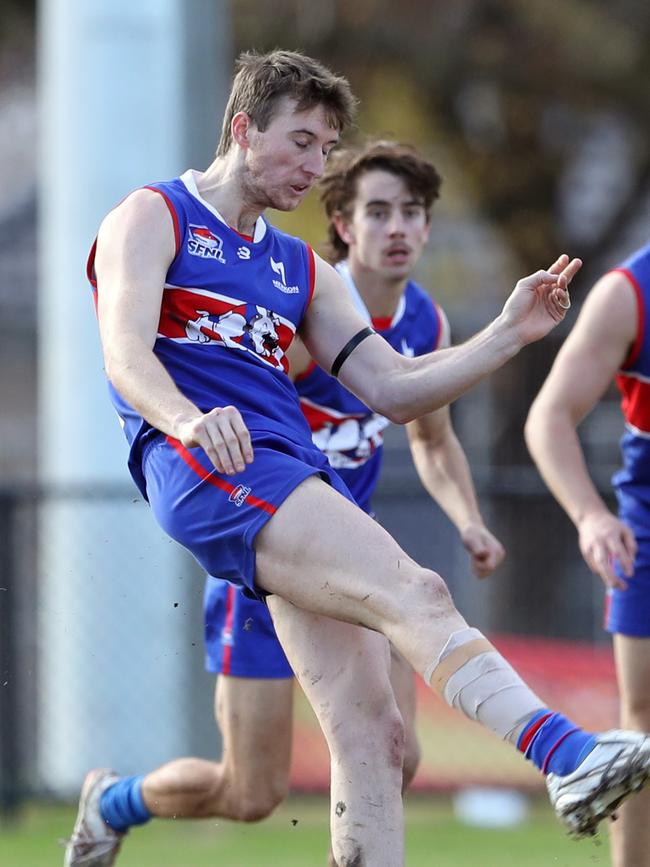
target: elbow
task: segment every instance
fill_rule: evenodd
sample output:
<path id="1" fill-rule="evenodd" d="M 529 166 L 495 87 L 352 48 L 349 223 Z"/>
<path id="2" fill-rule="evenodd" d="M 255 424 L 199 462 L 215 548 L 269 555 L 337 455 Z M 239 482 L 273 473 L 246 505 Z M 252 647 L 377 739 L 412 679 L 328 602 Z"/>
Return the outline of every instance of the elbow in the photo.
<path id="1" fill-rule="evenodd" d="M 527 417 L 524 427 L 524 439 L 529 450 L 530 450 L 531 446 L 531 442 L 533 438 L 534 434 L 534 428 L 535 424 L 534 415 L 533 409 L 531 409 Z"/>
<path id="2" fill-rule="evenodd" d="M 532 405 L 527 417 L 524 427 L 524 440 L 531 455 L 536 458 L 542 442 L 549 440 L 558 424 L 558 420 L 557 412 L 550 406 L 537 399 Z"/>
<path id="3" fill-rule="evenodd" d="M 413 413 L 408 411 L 407 408 L 399 404 L 390 407 L 389 411 L 382 413 L 393 423 L 399 425 L 405 425 L 414 420 L 416 417 Z"/>
<path id="4" fill-rule="evenodd" d="M 119 354 L 109 349 L 105 349 L 104 354 L 104 371 L 107 378 L 114 388 L 120 391 L 122 387 L 124 375 L 129 366 L 125 358 Z"/>
<path id="5" fill-rule="evenodd" d="M 108 351 L 104 351 L 103 358 L 104 363 L 103 365 L 105 374 L 107 378 L 110 382 L 114 382 L 116 364 L 114 359 Z"/>
<path id="6" fill-rule="evenodd" d="M 539 426 L 538 421 L 538 411 L 534 402 L 529 412 L 524 427 L 524 439 L 528 449 L 531 454 L 533 453 L 535 441 L 535 433 Z"/>
<path id="7" fill-rule="evenodd" d="M 117 354 L 108 347 L 105 347 L 103 352 L 104 366 L 104 371 L 109 381 L 116 387 L 120 377 L 120 372 L 125 366 Z"/>
<path id="8" fill-rule="evenodd" d="M 398 389 L 384 388 L 382 394 L 376 403 L 377 410 L 391 422 L 400 425 L 404 425 L 414 420 L 416 417 L 412 410 L 400 396 Z"/>
<path id="9" fill-rule="evenodd" d="M 398 361 L 394 369 L 386 372 L 372 381 L 372 392 L 364 402 L 385 417 L 394 424 L 403 425 L 415 420 L 421 413 L 416 400 L 409 396 L 410 392 L 408 385 L 408 373 L 410 368 L 405 366 L 412 359 L 406 359 L 395 353 Z"/>

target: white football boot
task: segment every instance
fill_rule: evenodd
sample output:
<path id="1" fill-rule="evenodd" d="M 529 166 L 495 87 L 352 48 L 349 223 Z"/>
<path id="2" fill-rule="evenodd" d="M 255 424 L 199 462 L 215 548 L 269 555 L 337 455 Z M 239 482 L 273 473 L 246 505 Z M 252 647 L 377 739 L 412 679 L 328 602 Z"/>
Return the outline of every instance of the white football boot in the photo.
<path id="1" fill-rule="evenodd" d="M 550 800 L 560 821 L 564 824 L 569 834 L 577 838 L 595 835 L 600 821 L 613 814 L 618 805 L 626 798 L 643 787 L 650 777 L 650 736 L 637 732 L 612 730 L 596 736 L 596 745 L 573 773 L 563 776 L 549 772 L 546 781 Z"/>
<path id="2" fill-rule="evenodd" d="M 117 832 L 107 825 L 100 813 L 100 800 L 103 792 L 120 778 L 110 769 L 95 769 L 86 775 L 81 791 L 78 814 L 71 838 L 67 843 L 64 860 L 64 867 L 112 867 L 115 863 L 121 844 L 125 834 Z"/>

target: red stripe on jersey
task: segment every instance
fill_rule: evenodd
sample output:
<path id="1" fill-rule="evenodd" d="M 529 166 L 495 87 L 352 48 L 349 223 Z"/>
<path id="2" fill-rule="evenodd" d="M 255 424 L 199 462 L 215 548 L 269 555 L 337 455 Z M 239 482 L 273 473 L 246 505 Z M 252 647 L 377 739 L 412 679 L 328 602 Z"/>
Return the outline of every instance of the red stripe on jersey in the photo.
<path id="1" fill-rule="evenodd" d="M 358 420 L 363 418 L 368 414 L 360 413 L 347 415 L 328 410 L 326 407 L 320 407 L 301 398 L 300 403 L 301 409 L 312 431 L 319 430 L 329 423 L 338 426 L 349 420 Z"/>
<path id="2" fill-rule="evenodd" d="M 644 381 L 631 374 L 617 374 L 616 383 L 622 396 L 621 406 L 624 417 L 627 422 L 645 433 L 650 433 L 650 382 Z"/>
<path id="3" fill-rule="evenodd" d="M 178 254 L 181 244 L 179 223 L 177 214 L 174 206 L 170 198 L 161 190 L 151 186 L 146 186 L 143 188 L 159 194 L 162 197 L 166 204 L 172 219 L 175 239 L 175 253 Z"/>
<path id="4" fill-rule="evenodd" d="M 622 369 L 628 368 L 634 364 L 638 357 L 644 340 L 644 307 L 643 294 L 640 286 L 637 280 L 630 270 L 622 269 L 614 269 L 613 273 L 619 273 L 625 276 L 634 290 L 637 302 L 638 325 L 637 330 L 637 335 L 629 353 L 622 365 Z"/>
<path id="5" fill-rule="evenodd" d="M 307 303 L 304 311 L 306 311 L 310 305 L 313 297 L 315 285 L 315 259 L 313 250 L 310 245 L 306 245 L 308 253 L 309 267 L 309 289 Z"/>
<path id="6" fill-rule="evenodd" d="M 205 469 L 199 461 L 176 439 L 167 435 L 166 440 L 176 451 L 186 464 L 198 475 L 205 481 L 222 490 L 229 494 L 235 492 L 239 486 L 235 486 L 215 475 L 213 471 L 211 472 Z M 269 503 L 263 500 L 248 494 L 245 499 L 246 503 L 267 512 L 272 515 L 277 511 L 276 507 Z"/>
<path id="7" fill-rule="evenodd" d="M 229 226 L 230 229 L 235 232 L 238 236 L 247 241 L 251 243 L 255 242 L 254 241 L 254 237 L 250 235 L 248 235 L 238 231 L 238 230 L 231 226 Z"/>
<path id="8" fill-rule="evenodd" d="M 158 330 L 162 336 L 172 338 L 187 338 L 186 328 L 189 322 L 195 322 L 205 315 L 206 322 L 198 328 L 201 332 L 217 340 L 221 339 L 214 323 L 208 321 L 207 316 L 219 317 L 229 314 L 240 317 L 241 334 L 237 335 L 234 329 L 230 329 L 230 338 L 239 342 L 243 337 L 243 327 L 246 323 L 246 304 L 241 304 L 234 300 L 222 300 L 213 296 L 194 293 L 181 288 L 166 287 L 163 294 L 160 319 Z"/>
<path id="9" fill-rule="evenodd" d="M 229 584 L 227 588 L 226 603 L 226 615 L 224 627 L 224 631 L 229 632 L 232 636 L 232 626 L 234 618 L 235 596 L 235 587 Z M 223 648 L 222 671 L 225 676 L 231 673 L 232 649 L 232 644 L 225 644 Z"/>
<path id="10" fill-rule="evenodd" d="M 387 317 L 377 317 L 371 319 L 372 327 L 379 331 L 383 331 L 387 330 L 391 327 L 393 319 L 392 315 Z"/>
<path id="11" fill-rule="evenodd" d="M 166 286 L 163 294 L 158 331 L 159 336 L 166 338 L 188 340 L 205 345 L 215 342 L 230 347 L 235 343 L 272 366 L 287 372 L 288 366 L 286 352 L 294 337 L 294 331 L 281 321 L 273 320 L 275 347 L 281 352 L 274 355 L 271 347 L 267 353 L 258 350 L 255 339 L 255 324 L 259 319 L 259 314 L 248 320 L 248 305 L 236 299 L 230 299 L 181 287 Z M 244 342 L 247 334 L 249 339 Z"/>
<path id="12" fill-rule="evenodd" d="M 296 376 L 294 382 L 298 382 L 305 379 L 312 374 L 312 372 L 316 369 L 317 365 L 315 361 L 311 360 L 308 367 L 301 373 Z"/>
<path id="13" fill-rule="evenodd" d="M 95 271 L 95 261 L 97 246 L 97 239 L 95 239 L 88 256 L 86 267 L 86 272 L 87 278 L 93 287 L 97 290 L 97 283 Z"/>

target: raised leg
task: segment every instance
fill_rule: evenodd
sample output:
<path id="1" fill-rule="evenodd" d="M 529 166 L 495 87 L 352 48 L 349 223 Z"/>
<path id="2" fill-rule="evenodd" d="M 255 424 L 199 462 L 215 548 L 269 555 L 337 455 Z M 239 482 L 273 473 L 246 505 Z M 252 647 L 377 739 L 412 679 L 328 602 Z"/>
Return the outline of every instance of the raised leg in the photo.
<path id="1" fill-rule="evenodd" d="M 309 478 L 290 495 L 256 539 L 258 585 L 305 610 L 381 631 L 447 703 L 519 748 L 545 774 L 550 797 L 558 816 L 570 832 L 578 836 L 594 834 L 599 822 L 631 794 L 644 786 L 650 777 L 650 738 L 637 733 L 615 731 L 597 737 L 585 732 L 560 714 L 551 712 L 478 630 L 470 629 L 455 608 L 442 577 L 412 561 L 380 526 L 317 478 Z M 355 669 L 358 682 L 364 677 L 362 669 Z M 320 719 L 323 709 L 315 705 Z"/>

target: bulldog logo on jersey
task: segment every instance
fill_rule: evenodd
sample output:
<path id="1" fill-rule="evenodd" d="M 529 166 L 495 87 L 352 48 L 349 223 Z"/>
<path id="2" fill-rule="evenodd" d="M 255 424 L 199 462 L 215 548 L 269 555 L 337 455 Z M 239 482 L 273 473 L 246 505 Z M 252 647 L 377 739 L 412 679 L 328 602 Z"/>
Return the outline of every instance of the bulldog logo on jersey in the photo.
<path id="1" fill-rule="evenodd" d="M 286 372 L 289 365 L 285 354 L 295 335 L 295 326 L 290 320 L 263 306 L 248 304 L 243 301 L 203 290 L 173 286 L 166 284 L 158 331 L 158 337 L 204 345 L 217 343 L 233 349 L 250 353 L 266 364 Z"/>
<path id="2" fill-rule="evenodd" d="M 209 311 L 203 310 L 197 310 L 197 318 L 186 323 L 185 329 L 188 339 L 202 343 L 207 343 L 215 339 L 219 340 L 231 348 L 238 348 L 245 333 L 247 324 L 245 317 L 237 309 L 233 309 L 215 319 Z"/>
<path id="3" fill-rule="evenodd" d="M 366 463 L 383 443 L 383 431 L 389 424 L 388 419 L 376 413 L 356 413 L 346 414 L 329 407 L 317 404 L 304 396 L 300 396 L 301 407 L 312 431 L 312 439 L 315 445 L 326 454 L 332 467 L 336 469 L 354 469 Z"/>
<path id="4" fill-rule="evenodd" d="M 257 313 L 250 322 L 248 329 L 256 352 L 266 358 L 273 358 L 280 362 L 283 355 L 279 339 L 278 328 L 281 323 L 279 318 L 273 311 L 257 306 Z"/>
<path id="5" fill-rule="evenodd" d="M 227 263 L 223 254 L 223 242 L 221 238 L 216 235 L 205 226 L 198 226 L 190 224 L 188 228 L 190 237 L 187 242 L 187 251 L 192 255 L 198 256 L 205 259 L 210 259 L 225 264 Z"/>

